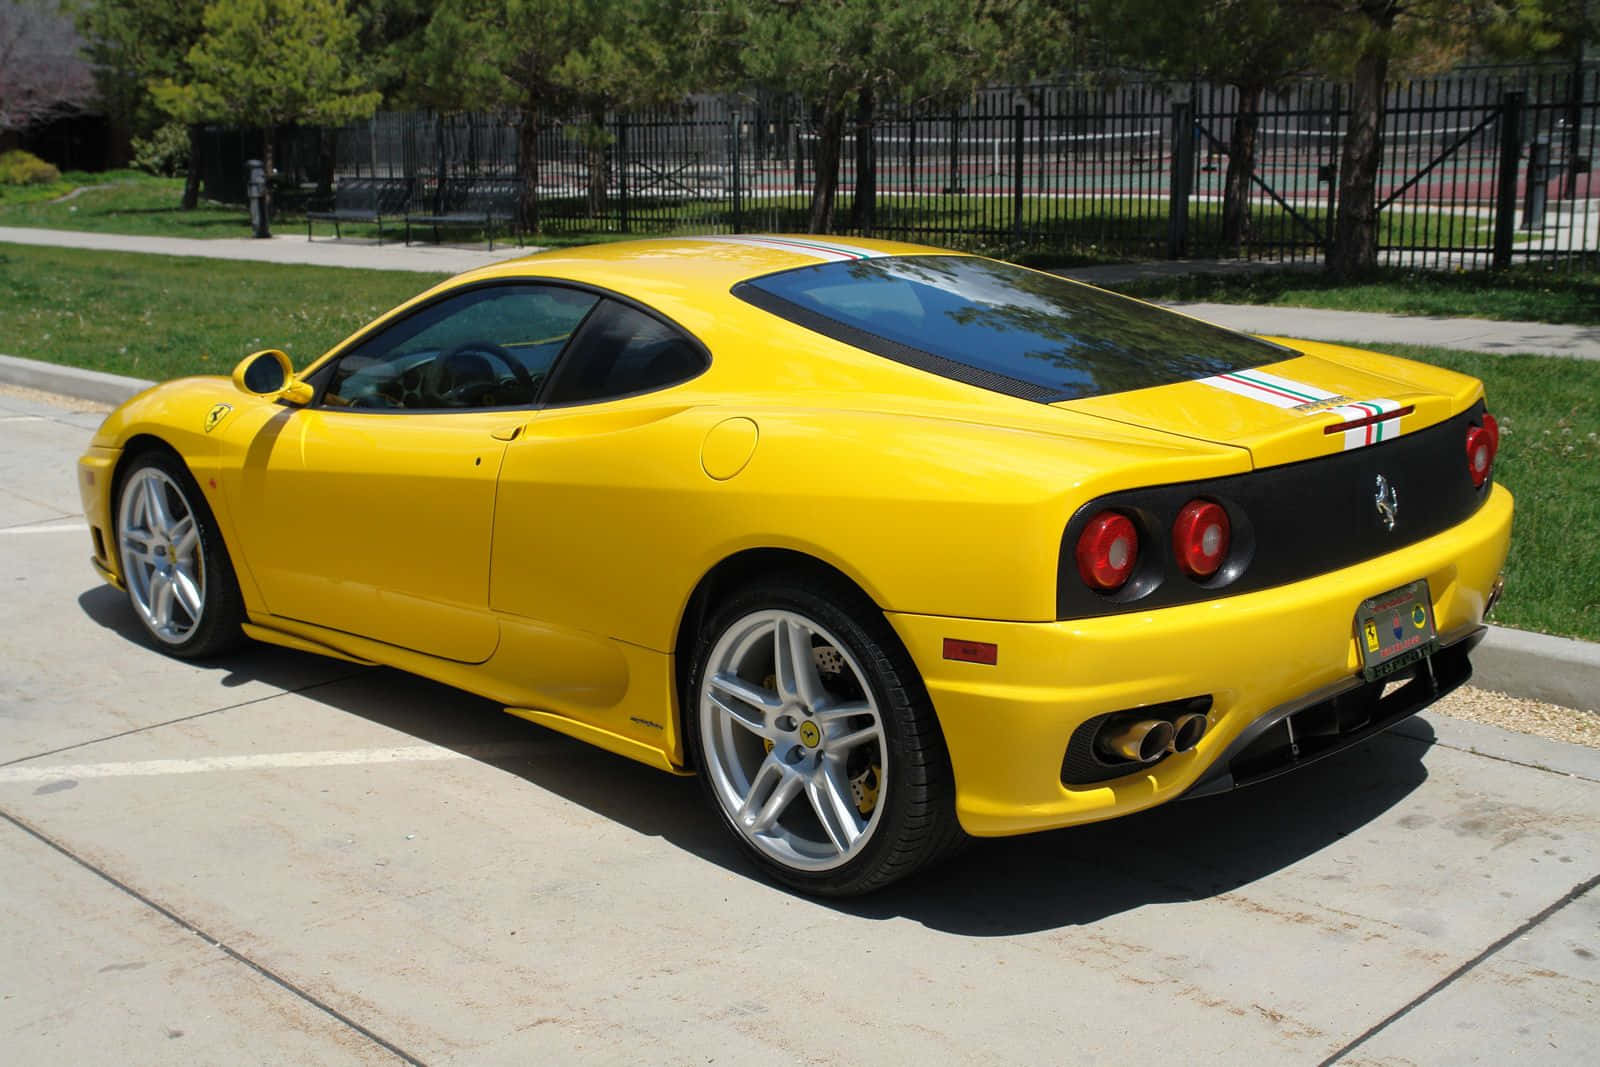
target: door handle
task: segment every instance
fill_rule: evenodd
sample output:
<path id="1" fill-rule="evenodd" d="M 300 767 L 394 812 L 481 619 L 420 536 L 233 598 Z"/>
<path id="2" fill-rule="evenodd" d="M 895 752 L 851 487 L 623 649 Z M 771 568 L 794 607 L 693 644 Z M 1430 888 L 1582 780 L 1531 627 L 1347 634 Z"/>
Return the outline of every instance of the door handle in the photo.
<path id="1" fill-rule="evenodd" d="M 498 429 L 491 431 L 491 435 L 494 439 L 508 442 L 513 440 L 518 437 L 523 427 L 519 424 L 508 428 Z"/>

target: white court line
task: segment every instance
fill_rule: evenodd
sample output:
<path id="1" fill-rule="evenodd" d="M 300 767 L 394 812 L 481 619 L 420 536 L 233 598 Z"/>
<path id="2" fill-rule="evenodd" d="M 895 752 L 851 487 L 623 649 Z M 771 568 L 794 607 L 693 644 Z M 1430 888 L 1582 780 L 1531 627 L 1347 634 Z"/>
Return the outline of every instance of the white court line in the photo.
<path id="1" fill-rule="evenodd" d="M 0 528 L 0 535 L 40 534 L 63 533 L 76 533 L 87 532 L 89 528 L 88 524 L 83 522 L 73 522 L 50 525 L 32 525 L 4 528 Z"/>
<path id="2" fill-rule="evenodd" d="M 47 766 L 20 765 L 0 768 L 0 784 L 117 777 L 158 776 L 225 771 L 342 766 L 390 763 L 444 761 L 520 754 L 531 750 L 526 742 L 468 746 L 458 750 L 429 745 L 369 749 L 296 752 L 235 756 L 221 756 L 91 764 L 63 764 Z"/>

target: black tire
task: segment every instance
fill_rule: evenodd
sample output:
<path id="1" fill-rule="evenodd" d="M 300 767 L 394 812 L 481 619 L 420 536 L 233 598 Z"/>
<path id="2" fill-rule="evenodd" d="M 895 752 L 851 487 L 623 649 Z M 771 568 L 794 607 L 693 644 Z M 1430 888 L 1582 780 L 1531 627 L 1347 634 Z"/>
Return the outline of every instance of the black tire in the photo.
<path id="1" fill-rule="evenodd" d="M 709 802 L 746 855 L 772 879 L 808 894 L 840 897 L 871 893 L 954 852 L 966 840 L 955 815 L 953 777 L 942 733 L 919 674 L 879 609 L 850 585 L 803 572 L 785 574 L 739 589 L 711 611 L 696 643 L 684 708 L 688 744 Z M 707 684 L 713 650 L 744 626 L 775 613 L 792 613 L 828 632 L 808 638 L 824 658 L 830 643 L 838 643 L 850 658 L 831 678 L 859 677 L 870 690 L 882 736 L 868 744 L 886 747 L 873 816 L 868 816 L 869 835 L 857 850 L 830 870 L 807 869 L 774 856 L 736 824 L 727 772 L 719 772 L 712 761 L 728 759 L 727 741 L 718 739 L 726 714 L 709 705 Z M 821 823 L 817 802 L 799 816 Z"/>
<path id="2" fill-rule="evenodd" d="M 203 494 L 185 465 L 173 452 L 157 448 L 136 455 L 119 474 L 113 510 L 117 551 L 124 581 L 135 617 L 161 650 L 186 660 L 211 657 L 240 646 L 245 639 L 240 627 L 246 617 L 237 579 L 216 520 Z M 132 514 L 138 514 L 139 505 L 128 499 L 130 493 L 148 491 L 147 484 L 156 484 L 175 515 L 180 505 L 192 517 L 198 541 L 190 556 L 194 563 L 189 569 L 191 579 L 198 578 L 198 619 L 179 601 L 177 608 L 186 624 L 163 631 L 140 600 L 141 591 L 150 599 L 148 581 L 141 590 L 140 576 L 148 570 L 130 550 L 130 539 L 145 536 L 123 528 Z M 163 557 L 172 562 L 172 545 L 167 543 Z"/>

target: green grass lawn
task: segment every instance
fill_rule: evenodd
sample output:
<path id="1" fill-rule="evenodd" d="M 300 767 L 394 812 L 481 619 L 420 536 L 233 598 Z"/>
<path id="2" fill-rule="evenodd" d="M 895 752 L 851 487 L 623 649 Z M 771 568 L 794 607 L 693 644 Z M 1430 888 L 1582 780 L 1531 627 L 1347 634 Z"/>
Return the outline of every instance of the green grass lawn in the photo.
<path id="1" fill-rule="evenodd" d="M 203 201 L 192 211 L 179 210 L 184 180 L 161 178 L 135 171 L 114 171 L 97 174 L 69 172 L 59 181 L 45 185 L 0 187 L 0 226 L 23 226 L 150 236 L 210 237 L 246 237 L 251 233 L 246 208 Z"/>
<path id="2" fill-rule="evenodd" d="M 1496 355 L 1417 346 L 1385 345 L 1384 351 L 1465 372 L 1484 380 L 1488 407 L 1501 424 L 1502 444 L 1494 476 L 1517 497 L 1512 547 L 1506 570 L 1506 592 L 1491 621 L 1523 629 L 1600 641 L 1600 362 L 1530 355 Z"/>
<path id="3" fill-rule="evenodd" d="M 1110 287 L 1144 299 L 1297 306 L 1416 315 L 1457 316 L 1584 325 L 1600 325 L 1600 271 L 1523 266 L 1504 272 L 1479 271 L 1456 273 L 1387 269 L 1359 282 L 1338 282 L 1318 270 L 1277 270 L 1235 275 L 1192 275 L 1145 279 Z"/>
<path id="4" fill-rule="evenodd" d="M 229 373 L 242 356 L 266 347 L 283 348 L 302 366 L 373 318 L 446 276 L 128 254 L 111 255 L 90 251 L 0 244 L 0 349 L 7 354 L 157 380 L 195 373 Z"/>
<path id="5" fill-rule="evenodd" d="M 189 212 L 180 208 L 184 183 L 182 178 L 161 178 L 134 171 L 116 171 L 100 174 L 70 173 L 47 185 L 15 187 L 0 186 L 0 225 L 137 235 L 201 238 L 248 237 L 251 233 L 247 207 L 203 200 Z M 271 224 L 274 234 L 305 234 L 304 197 L 284 193 L 275 206 Z M 452 243 L 480 243 L 487 239 L 481 227 L 461 226 L 443 229 L 442 240 Z M 379 236 L 378 227 L 368 223 L 346 223 L 341 226 L 342 237 L 373 241 Z M 383 226 L 383 240 L 400 242 L 404 223 L 397 219 Z M 314 222 L 315 239 L 333 239 L 335 230 L 331 222 Z M 416 230 L 417 241 L 432 241 L 432 228 Z M 497 243 L 510 238 L 503 228 L 495 233 Z"/>

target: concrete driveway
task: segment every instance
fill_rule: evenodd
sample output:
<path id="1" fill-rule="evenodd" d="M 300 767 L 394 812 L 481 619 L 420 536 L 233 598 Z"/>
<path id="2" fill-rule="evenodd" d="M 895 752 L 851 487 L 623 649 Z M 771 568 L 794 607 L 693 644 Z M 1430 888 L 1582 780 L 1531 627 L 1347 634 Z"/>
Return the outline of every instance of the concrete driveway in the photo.
<path id="1" fill-rule="evenodd" d="M 204 667 L 173 660 L 148 647 L 121 596 L 94 578 L 71 467 L 97 419 L 0 395 L 0 934 L 0 1043 L 9 1062 L 409 1062 L 1294 1063 L 1592 1062 L 1600 1024 L 1600 754 L 1435 716 L 1272 784 L 1085 829 L 977 844 L 948 866 L 861 902 L 826 904 L 789 894 L 752 877 L 688 780 L 668 777 L 504 715 L 487 702 L 408 676 L 260 646 Z"/>

